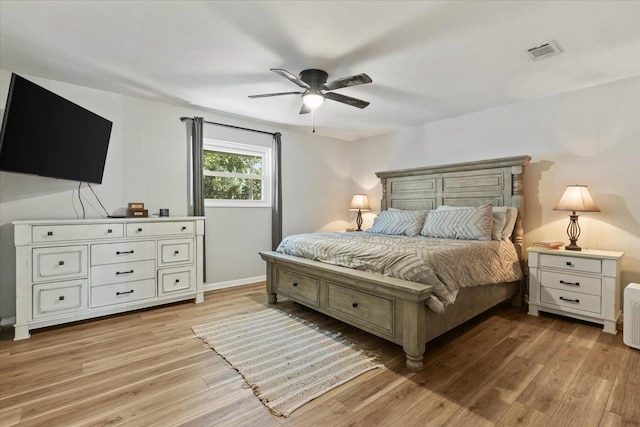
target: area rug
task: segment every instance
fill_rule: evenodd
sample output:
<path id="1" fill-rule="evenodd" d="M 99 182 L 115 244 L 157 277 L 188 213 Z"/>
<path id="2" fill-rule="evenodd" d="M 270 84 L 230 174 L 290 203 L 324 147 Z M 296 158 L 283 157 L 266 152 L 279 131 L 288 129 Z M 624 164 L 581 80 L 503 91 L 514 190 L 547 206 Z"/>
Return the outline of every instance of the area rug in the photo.
<path id="1" fill-rule="evenodd" d="M 255 313 L 233 317 L 193 327 L 193 332 L 243 376 L 247 387 L 251 387 L 254 393 L 274 415 L 286 417 L 304 404 L 338 386 L 370 370 L 384 367 L 376 358 L 359 349 L 336 334 L 323 330 L 317 326 L 276 309 L 270 309 Z"/>

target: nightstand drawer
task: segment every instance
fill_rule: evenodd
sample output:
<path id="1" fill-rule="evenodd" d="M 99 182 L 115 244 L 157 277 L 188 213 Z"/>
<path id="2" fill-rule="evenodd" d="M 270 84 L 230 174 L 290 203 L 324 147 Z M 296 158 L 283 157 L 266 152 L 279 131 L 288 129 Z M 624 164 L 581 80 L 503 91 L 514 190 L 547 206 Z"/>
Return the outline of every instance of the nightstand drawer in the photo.
<path id="1" fill-rule="evenodd" d="M 319 283 L 316 277 L 309 276 L 283 269 L 280 269 L 278 275 L 278 291 L 295 298 L 299 298 L 304 301 L 318 307 L 319 295 Z"/>
<path id="2" fill-rule="evenodd" d="M 543 304 L 548 304 L 599 314 L 601 311 L 601 298 L 598 296 L 583 294 L 575 292 L 565 291 L 551 288 L 541 287 L 540 290 L 540 299 Z"/>
<path id="3" fill-rule="evenodd" d="M 541 277 L 540 282 L 543 287 L 594 295 L 601 296 L 601 283 L 602 279 L 598 277 L 590 277 L 570 274 L 547 271 L 541 271 Z"/>
<path id="4" fill-rule="evenodd" d="M 393 335 L 393 302 L 388 299 L 368 294 L 341 286 L 336 284 L 327 282 L 327 309 L 356 320 L 365 325 Z"/>
<path id="5" fill-rule="evenodd" d="M 541 267 L 550 267 L 564 269 L 571 271 L 576 271 L 600 274 L 602 271 L 602 261 L 598 259 L 583 258 L 561 255 L 553 255 L 541 254 L 540 259 L 540 263 Z"/>

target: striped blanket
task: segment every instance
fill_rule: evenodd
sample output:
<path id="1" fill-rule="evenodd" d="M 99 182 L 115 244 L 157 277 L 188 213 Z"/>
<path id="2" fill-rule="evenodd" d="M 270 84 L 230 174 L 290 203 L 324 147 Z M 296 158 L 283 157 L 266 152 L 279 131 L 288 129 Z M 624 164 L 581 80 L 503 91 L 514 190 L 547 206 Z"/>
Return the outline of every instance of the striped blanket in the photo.
<path id="1" fill-rule="evenodd" d="M 293 235 L 284 239 L 276 251 L 290 255 L 434 286 L 434 293 L 426 302 L 429 308 L 441 314 L 448 305 L 453 303 L 460 288 L 520 280 L 522 276 L 519 260 L 513 244 L 509 241 L 480 241 L 445 239 L 441 238 L 413 237 L 351 232 L 353 233 L 320 233 Z"/>

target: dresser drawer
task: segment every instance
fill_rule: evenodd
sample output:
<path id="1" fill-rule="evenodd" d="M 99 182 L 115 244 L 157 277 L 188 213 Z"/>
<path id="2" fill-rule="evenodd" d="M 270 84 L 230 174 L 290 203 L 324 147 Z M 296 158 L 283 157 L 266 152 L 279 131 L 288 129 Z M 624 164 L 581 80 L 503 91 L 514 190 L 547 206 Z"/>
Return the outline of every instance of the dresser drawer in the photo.
<path id="1" fill-rule="evenodd" d="M 591 295 L 574 292 L 560 290 L 551 288 L 541 287 L 540 290 L 540 297 L 541 303 L 580 310 L 598 314 L 601 313 L 601 300 L 600 296 Z"/>
<path id="2" fill-rule="evenodd" d="M 38 282 L 76 278 L 87 276 L 87 245 L 80 245 L 78 246 L 66 246 L 42 248 L 37 248 L 33 249 L 33 267 L 32 272 L 33 278 L 33 282 Z"/>
<path id="3" fill-rule="evenodd" d="M 178 268 L 163 269 L 158 271 L 158 277 L 159 295 L 162 296 L 168 295 L 176 293 L 191 292 L 195 291 L 195 267 L 190 267 L 186 268 L 182 267 Z"/>
<path id="4" fill-rule="evenodd" d="M 177 221 L 175 222 L 165 222 L 161 223 L 145 222 L 133 223 L 127 224 L 126 231 L 127 237 L 154 236 L 177 235 L 194 235 L 194 222 L 188 221 Z"/>
<path id="5" fill-rule="evenodd" d="M 115 238 L 122 238 L 124 235 L 124 229 L 123 224 L 110 224 L 85 224 L 63 225 L 34 225 L 32 228 L 32 240 L 34 243 L 63 241 L 86 240 L 106 239 Z"/>
<path id="6" fill-rule="evenodd" d="M 601 296 L 601 283 L 602 279 L 599 277 L 590 277 L 571 274 L 547 271 L 542 270 L 540 274 L 541 276 L 540 280 L 541 286 L 558 289 L 594 295 Z"/>
<path id="7" fill-rule="evenodd" d="M 317 277 L 309 276 L 288 270 L 284 269 L 279 269 L 278 274 L 278 291 L 303 301 L 317 307 L 319 300 L 319 282 Z"/>
<path id="8" fill-rule="evenodd" d="M 156 247 L 155 241 L 144 241 L 140 242 L 111 243 L 91 245 L 91 265 L 97 265 L 117 263 L 144 260 L 151 260 L 155 259 Z"/>
<path id="9" fill-rule="evenodd" d="M 152 298 L 156 297 L 156 286 L 155 279 L 139 281 L 115 284 L 96 287 L 91 288 L 91 307 L 94 308 Z"/>
<path id="10" fill-rule="evenodd" d="M 388 333 L 393 335 L 393 302 L 388 299 L 368 294 L 341 286 L 333 283 L 327 282 L 327 309 L 356 320 L 362 324 Z"/>
<path id="11" fill-rule="evenodd" d="M 173 239 L 169 240 L 162 240 L 158 241 L 158 266 L 166 266 L 193 262 L 193 249 L 194 243 L 193 239 Z"/>
<path id="12" fill-rule="evenodd" d="M 117 264 L 110 264 L 91 267 L 91 286 L 93 287 L 117 283 L 132 281 L 136 281 L 144 279 L 153 279 L 155 276 L 155 260 L 147 260 L 145 261 L 139 261 Z"/>
<path id="13" fill-rule="evenodd" d="M 569 271 L 573 271 L 586 272 L 600 274 L 602 271 L 602 261 L 598 259 L 581 258 L 568 256 L 542 254 L 540 257 L 540 267 L 547 267 L 560 268 Z"/>
<path id="14" fill-rule="evenodd" d="M 88 288 L 86 279 L 77 280 L 35 285 L 33 287 L 33 295 L 32 308 L 33 318 L 40 318 L 84 311 L 88 308 L 87 302 Z"/>

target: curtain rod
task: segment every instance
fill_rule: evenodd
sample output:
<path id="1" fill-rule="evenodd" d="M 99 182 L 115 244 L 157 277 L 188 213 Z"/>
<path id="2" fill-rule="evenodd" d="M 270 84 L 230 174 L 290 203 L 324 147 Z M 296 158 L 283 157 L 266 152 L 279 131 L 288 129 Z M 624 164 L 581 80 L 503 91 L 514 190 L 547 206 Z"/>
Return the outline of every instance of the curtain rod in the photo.
<path id="1" fill-rule="evenodd" d="M 226 124 L 214 122 L 203 120 L 204 123 L 214 125 L 231 128 L 247 131 L 265 134 L 275 136 L 277 133 L 270 132 L 259 130 L 242 127 Z M 181 117 L 180 120 L 184 122 L 184 121 L 189 120 L 193 120 L 193 118 L 189 117 Z"/>

